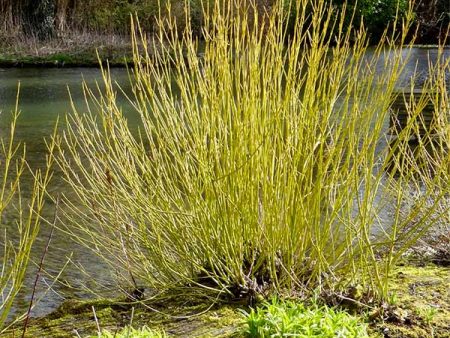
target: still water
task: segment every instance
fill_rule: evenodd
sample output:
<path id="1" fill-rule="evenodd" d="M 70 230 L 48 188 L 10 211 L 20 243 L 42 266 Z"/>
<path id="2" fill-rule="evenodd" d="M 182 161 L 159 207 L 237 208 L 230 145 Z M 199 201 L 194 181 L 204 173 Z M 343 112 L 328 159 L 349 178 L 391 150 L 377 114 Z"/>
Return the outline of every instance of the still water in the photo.
<path id="1" fill-rule="evenodd" d="M 45 166 L 46 147 L 44 139 L 51 135 L 58 117 L 62 119 L 72 111 L 70 97 L 80 113 L 86 110 L 82 86 L 84 80 L 91 89 L 102 82 L 100 70 L 91 68 L 55 69 L 32 68 L 24 69 L 0 69 L 0 138 L 7 135 L 11 112 L 14 107 L 20 81 L 19 104 L 20 115 L 16 129 L 16 140 L 26 144 L 27 160 L 31 168 L 40 168 Z M 90 296 L 85 287 L 104 292 L 111 283 L 111 276 L 98 259 L 72 241 L 60 231 L 55 231 L 44 264 L 45 272 L 38 287 L 38 297 L 43 297 L 34 310 L 33 315 L 45 314 L 56 308 L 65 298 Z M 32 265 L 26 279 L 25 290 L 18 299 L 15 309 L 22 311 L 27 308 L 36 273 L 37 267 Z M 42 230 L 35 243 L 33 254 L 34 261 L 38 262 L 45 247 L 50 229 L 49 224 L 42 224 Z M 126 69 L 112 69 L 112 75 L 125 91 L 129 91 L 128 75 Z M 3 233 L 5 218 L 9 239 L 14 241 L 14 216 L 7 214 L 1 225 Z M 51 193 L 64 192 L 64 185 L 57 171 L 50 187 Z M 45 296 L 42 294 L 53 281 L 52 275 L 58 274 L 70 258 L 70 262 L 63 271 L 59 280 Z M 31 188 L 31 175 L 24 175 L 22 194 L 26 197 Z M 44 216 L 49 220 L 53 217 L 54 207 L 49 200 Z M 137 125 L 137 114 L 128 113 L 130 124 Z M 119 103 L 127 110 L 127 101 L 119 96 Z M 93 276 L 107 288 L 95 285 Z M 80 263 L 86 271 L 75 267 Z"/>
<path id="2" fill-rule="evenodd" d="M 69 98 L 69 90 L 74 104 L 80 112 L 86 109 L 81 84 L 84 79 L 92 88 L 98 80 L 101 84 L 101 74 L 99 70 L 90 68 L 58 69 L 13 69 L 0 69 L 0 137 L 5 136 L 11 111 L 14 107 L 19 81 L 21 84 L 19 106 L 21 113 L 17 127 L 16 138 L 27 144 L 27 158 L 32 168 L 42 167 L 45 162 L 45 147 L 44 138 L 51 134 L 58 116 L 62 118 L 72 111 Z M 38 298 L 52 282 L 51 276 L 58 273 L 71 256 L 70 263 L 63 272 L 59 280 L 43 298 L 33 312 L 34 315 L 42 315 L 54 309 L 66 298 L 91 296 L 84 288 L 85 286 L 103 293 L 114 287 L 111 275 L 106 267 L 86 249 L 79 246 L 58 230 L 54 235 L 44 266 L 49 275 L 44 274 L 38 289 Z M 402 81 L 406 83 L 416 70 L 422 79 L 426 76 L 429 60 L 435 61 L 438 53 L 436 49 L 415 48 L 412 52 L 411 58 L 406 66 Z M 32 265 L 27 277 L 25 291 L 21 294 L 15 309 L 22 311 L 27 307 L 37 268 Z M 43 224 L 41 233 L 35 244 L 33 256 L 35 261 L 38 261 L 44 249 L 50 229 L 47 224 Z M 126 91 L 130 90 L 128 75 L 126 69 L 112 69 L 112 77 Z M 132 112 L 125 99 L 119 97 L 119 102 L 122 106 L 132 127 L 137 127 L 139 123 L 137 114 Z M 57 172 L 51 187 L 51 192 L 64 192 L 64 185 Z M 6 219 L 6 226 L 14 239 L 14 227 L 12 219 Z M 54 208 L 49 204 L 45 215 L 50 219 Z M 443 58 L 450 58 L 450 49 L 446 49 Z M 24 189 L 25 194 L 28 187 L 25 180 Z M 84 266 L 84 271 L 78 268 L 77 264 Z M 101 283 L 104 287 L 99 287 L 94 281 Z M 1 231 L 5 226 L 2 221 Z M 384 63 L 380 60 L 380 66 Z"/>

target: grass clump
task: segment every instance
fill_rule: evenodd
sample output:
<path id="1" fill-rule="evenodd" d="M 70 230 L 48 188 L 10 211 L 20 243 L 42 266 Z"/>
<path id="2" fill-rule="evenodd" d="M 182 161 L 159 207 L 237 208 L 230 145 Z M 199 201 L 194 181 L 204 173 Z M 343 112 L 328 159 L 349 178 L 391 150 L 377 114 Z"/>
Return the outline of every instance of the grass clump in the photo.
<path id="1" fill-rule="evenodd" d="M 326 306 L 319 306 L 315 304 L 308 306 L 290 301 L 281 301 L 275 299 L 254 310 L 252 309 L 250 313 L 245 313 L 246 317 L 246 327 L 244 333 L 245 337 L 284 337 L 288 336 L 305 337 L 368 337 L 365 324 L 358 319 L 345 312 L 333 309 Z"/>
<path id="2" fill-rule="evenodd" d="M 387 139 L 389 110 L 409 49 L 403 43 L 408 33 L 409 20 L 402 23 L 403 31 L 400 36 L 384 36 L 382 43 L 369 55 L 364 27 L 356 32 L 344 29 L 343 17 L 321 0 L 297 2 L 294 34 L 287 36 L 287 15 L 280 0 L 266 16 L 249 18 L 251 10 L 236 0 L 206 8 L 204 27 L 205 46 L 202 50 L 189 28 L 179 34 L 174 21 L 163 19 L 154 40 L 154 52 L 150 57 L 144 34 L 135 34 L 131 103 L 141 120 L 139 134 L 131 130 L 116 100 L 117 93 L 108 72 L 103 73 L 107 91 L 98 94 L 86 87 L 88 114 L 75 112 L 68 117 L 66 132 L 62 135 L 58 162 L 73 192 L 64 199 L 67 231 L 109 263 L 113 272 L 136 286 L 140 283 L 160 290 L 201 288 L 210 294 L 234 297 L 266 296 L 275 291 L 309 294 L 313 289 L 340 294 L 352 286 L 364 290 L 358 300 L 388 298 L 389 273 L 400 255 L 438 220 L 448 207 L 438 208 L 448 187 L 435 184 L 439 177 L 429 176 L 425 190 L 417 171 L 404 164 L 413 127 L 403 129 L 391 145 Z M 337 34 L 330 36 L 331 27 L 338 27 Z"/>
<path id="3" fill-rule="evenodd" d="M 163 331 L 153 330 L 145 326 L 142 327 L 137 329 L 132 327 L 126 327 L 118 332 L 113 332 L 106 330 L 102 330 L 102 332 L 96 336 L 92 336 L 92 338 L 150 338 L 166 338 L 167 336 Z"/>

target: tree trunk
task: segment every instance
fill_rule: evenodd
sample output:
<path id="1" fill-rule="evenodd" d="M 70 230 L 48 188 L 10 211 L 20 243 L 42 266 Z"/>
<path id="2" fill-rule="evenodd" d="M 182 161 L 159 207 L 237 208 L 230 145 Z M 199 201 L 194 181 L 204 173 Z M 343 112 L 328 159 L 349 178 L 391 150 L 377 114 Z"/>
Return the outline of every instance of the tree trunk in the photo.
<path id="1" fill-rule="evenodd" d="M 21 19 L 20 15 L 21 11 L 21 1 L 7 0 L 0 0 L 0 29 L 4 32 L 9 32 L 14 30 L 21 25 Z"/>
<path id="2" fill-rule="evenodd" d="M 56 5 L 55 0 L 24 0 L 23 12 L 23 31 L 28 36 L 34 36 L 41 40 L 45 40 L 51 38 L 55 32 L 55 15 Z"/>

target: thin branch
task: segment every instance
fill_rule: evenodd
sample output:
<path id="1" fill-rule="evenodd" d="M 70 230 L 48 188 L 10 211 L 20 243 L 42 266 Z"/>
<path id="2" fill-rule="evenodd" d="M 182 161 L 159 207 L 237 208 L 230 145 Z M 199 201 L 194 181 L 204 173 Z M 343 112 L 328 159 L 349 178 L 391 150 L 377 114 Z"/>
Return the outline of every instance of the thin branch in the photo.
<path id="1" fill-rule="evenodd" d="M 46 254 L 47 254 L 54 231 L 56 225 L 58 208 L 59 206 L 59 194 L 56 200 L 56 201 L 54 217 L 52 224 L 51 230 L 49 235 L 47 241 L 43 254 L 42 254 L 39 266 L 33 286 L 32 293 L 30 301 L 28 310 L 26 316 L 22 334 L 22 338 L 24 338 L 26 333 L 26 331 L 29 321 L 34 299 L 37 286 L 41 273 L 45 258 Z"/>

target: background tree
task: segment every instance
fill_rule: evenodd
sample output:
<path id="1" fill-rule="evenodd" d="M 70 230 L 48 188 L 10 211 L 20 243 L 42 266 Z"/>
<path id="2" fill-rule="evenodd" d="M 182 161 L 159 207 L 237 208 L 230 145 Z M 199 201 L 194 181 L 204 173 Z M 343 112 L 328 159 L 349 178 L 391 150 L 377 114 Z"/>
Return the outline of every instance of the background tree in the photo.
<path id="1" fill-rule="evenodd" d="M 0 45 L 3 40 L 7 42 L 20 33 L 43 40 L 50 38 L 70 30 L 76 34 L 82 31 L 104 34 L 116 33 L 123 34 L 129 34 L 129 14 L 136 14 L 139 18 L 141 26 L 147 33 L 155 30 L 155 17 L 159 14 L 158 3 L 163 6 L 161 14 L 167 15 L 166 8 L 167 3 L 171 5 L 171 14 L 182 28 L 185 19 L 184 10 L 185 0 L 13 0 L 0 0 Z M 346 2 L 346 22 L 348 27 L 354 12 L 355 16 L 352 25 L 358 27 L 363 20 L 373 42 L 377 42 L 385 28 L 389 26 L 398 11 L 400 18 L 406 12 L 410 0 L 328 0 L 336 7 L 341 9 Z M 426 44 L 437 43 L 438 39 L 444 39 L 450 24 L 450 0 L 416 0 L 414 7 L 415 21 L 420 28 L 417 42 Z M 202 22 L 201 0 L 188 0 L 191 7 L 191 22 L 195 33 L 200 34 Z M 255 0 L 259 11 L 263 13 L 272 6 L 273 0 Z M 203 3 L 214 2 L 220 0 L 203 0 Z M 294 12 L 291 17 L 291 24 L 295 22 Z M 285 0 L 286 4 L 291 1 Z"/>
<path id="2" fill-rule="evenodd" d="M 419 25 L 418 37 L 421 43 L 428 44 L 435 43 L 437 38 L 443 40 L 448 32 L 450 24 L 450 0 L 418 0 L 415 5 L 416 20 Z"/>
<path id="3" fill-rule="evenodd" d="M 2 31 L 6 31 L 10 30 L 14 27 L 20 26 L 21 22 L 20 17 L 22 1 L 18 0 L 17 1 L 11 0 L 0 0 L 0 24 L 1 24 L 0 28 Z"/>
<path id="4" fill-rule="evenodd" d="M 56 0 L 22 0 L 24 3 L 22 9 L 22 26 L 23 32 L 27 35 L 34 35 L 40 40 L 45 40 L 54 36 L 55 32 Z"/>

